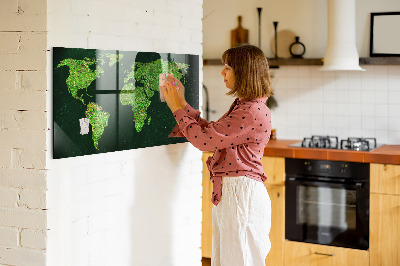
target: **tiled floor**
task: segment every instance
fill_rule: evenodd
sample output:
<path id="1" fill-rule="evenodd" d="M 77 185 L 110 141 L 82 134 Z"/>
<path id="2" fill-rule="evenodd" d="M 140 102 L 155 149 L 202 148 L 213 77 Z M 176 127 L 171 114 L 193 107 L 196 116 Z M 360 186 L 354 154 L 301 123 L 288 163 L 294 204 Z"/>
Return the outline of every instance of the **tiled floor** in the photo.
<path id="1" fill-rule="evenodd" d="M 211 266 L 211 259 L 209 258 L 204 258 L 203 256 L 202 261 L 202 266 Z"/>

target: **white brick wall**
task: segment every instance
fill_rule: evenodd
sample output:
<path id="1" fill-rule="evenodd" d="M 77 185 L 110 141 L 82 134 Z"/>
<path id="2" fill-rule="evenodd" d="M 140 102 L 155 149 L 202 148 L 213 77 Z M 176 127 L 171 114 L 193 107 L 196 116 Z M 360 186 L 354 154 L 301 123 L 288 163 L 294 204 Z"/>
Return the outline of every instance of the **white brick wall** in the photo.
<path id="1" fill-rule="evenodd" d="M 47 161 L 48 175 L 47 197 L 48 219 L 47 264 L 60 266 L 81 265 L 156 265 L 201 265 L 201 189 L 202 174 L 201 153 L 189 144 L 185 143 L 57 160 L 52 160 L 49 152 Z M 197 54 L 202 56 L 202 0 L 74 0 L 49 0 L 48 5 L 48 50 L 55 46 L 97 49 L 107 49 Z M 48 59 L 48 86 L 51 90 L 51 55 Z M 47 99 L 48 113 L 52 114 L 50 94 Z M 48 134 L 48 144 L 51 145 L 52 134 Z M 53 128 L 51 122 L 48 118 L 48 128 Z M 38 202 L 33 202 L 37 207 Z"/>
<path id="2" fill-rule="evenodd" d="M 47 94 L 51 87 L 51 56 L 46 51 L 55 46 L 126 50 L 202 54 L 201 37 L 202 0 L 80 1 L 75 0 L 25 1 L 4 0 L 0 5 L 0 135 L 0 265 L 200 265 L 201 179 L 201 153 L 187 143 L 53 161 L 51 157 L 51 126 L 51 93 Z"/>
<path id="3" fill-rule="evenodd" d="M 47 222 L 46 201 L 46 132 L 47 128 L 46 115 L 46 44 L 47 40 L 46 27 L 46 0 L 32 1 L 23 1 L 5 0 L 0 3 L 0 131 L 0 265 L 45 265 L 45 249 Z"/>
<path id="4" fill-rule="evenodd" d="M 46 190 L 46 171 L 38 169 L 24 169 L 20 168 L 14 169 L 7 168 L 9 169 L 0 169 L 0 186 L 10 187 L 23 188 L 36 188 Z"/>
<path id="5" fill-rule="evenodd" d="M 20 249 L 10 248 L 6 248 L 0 247 L 0 256 L 2 260 L 2 264 L 7 266 L 10 265 L 45 265 L 45 252 L 41 250 L 37 250 L 24 248 Z"/>
<path id="6" fill-rule="evenodd" d="M 15 228 L 6 228 L 2 227 L 4 228 L 0 228 L 0 247 L 12 247 L 17 248 L 19 244 L 19 230 Z"/>
<path id="7" fill-rule="evenodd" d="M 0 226 L 9 227 L 27 228 L 45 230 L 46 228 L 46 212 L 41 210 L 36 209 L 18 208 L 0 208 L 0 214 L 2 218 L 1 223 L 0 221 Z"/>
<path id="8" fill-rule="evenodd" d="M 34 249 L 42 249 L 42 250 L 46 249 L 46 231 L 23 229 L 21 232 L 21 246 L 24 247 Z"/>
<path id="9" fill-rule="evenodd" d="M 5 187 L 0 187 L 0 207 L 13 208 L 17 207 L 18 202 L 19 198 L 19 193 L 18 195 L 19 190 L 17 188 Z"/>

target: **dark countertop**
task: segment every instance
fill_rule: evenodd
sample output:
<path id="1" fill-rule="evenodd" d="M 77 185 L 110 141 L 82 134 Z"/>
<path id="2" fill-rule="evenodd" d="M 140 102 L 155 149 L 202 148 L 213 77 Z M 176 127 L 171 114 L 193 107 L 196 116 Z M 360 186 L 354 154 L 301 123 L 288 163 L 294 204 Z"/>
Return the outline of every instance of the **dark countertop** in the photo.
<path id="1" fill-rule="evenodd" d="M 291 158 L 326 160 L 373 163 L 394 164 L 400 164 L 400 145 L 383 145 L 369 152 L 365 151 L 340 150 L 330 149 L 307 148 L 295 147 L 290 147 L 289 145 L 302 141 L 300 140 L 270 140 L 264 151 L 264 156 L 271 156 Z"/>

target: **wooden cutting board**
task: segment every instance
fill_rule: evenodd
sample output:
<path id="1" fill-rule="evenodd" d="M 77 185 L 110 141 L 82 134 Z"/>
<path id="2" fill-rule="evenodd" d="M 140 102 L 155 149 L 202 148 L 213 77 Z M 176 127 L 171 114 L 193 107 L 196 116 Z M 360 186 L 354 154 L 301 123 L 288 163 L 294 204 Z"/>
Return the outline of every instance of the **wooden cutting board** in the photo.
<path id="1" fill-rule="evenodd" d="M 243 44 L 248 43 L 249 37 L 249 32 L 248 30 L 243 28 L 241 24 L 242 18 L 241 16 L 238 16 L 238 27 L 236 28 L 237 29 L 231 30 L 231 48 L 235 47 L 239 44 Z"/>

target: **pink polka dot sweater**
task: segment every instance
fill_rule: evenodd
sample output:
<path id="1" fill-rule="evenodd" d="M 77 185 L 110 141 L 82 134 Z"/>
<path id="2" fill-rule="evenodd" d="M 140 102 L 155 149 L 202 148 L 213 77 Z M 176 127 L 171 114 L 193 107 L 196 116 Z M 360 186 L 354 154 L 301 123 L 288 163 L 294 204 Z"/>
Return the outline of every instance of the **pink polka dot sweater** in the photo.
<path id="1" fill-rule="evenodd" d="M 221 181 L 224 176 L 245 176 L 263 182 L 265 181 L 267 177 L 264 172 L 261 162 L 264 150 L 270 138 L 271 122 L 270 111 L 266 105 L 267 96 L 263 98 L 249 99 L 242 99 L 236 98 L 228 111 L 216 122 L 209 122 L 200 117 L 200 111 L 192 108 L 189 104 L 183 109 L 176 110 L 173 115 L 177 119 L 178 123 L 172 131 L 169 137 L 186 137 L 191 144 L 202 151 L 214 151 L 214 155 L 208 158 L 207 165 L 213 184 L 213 193 L 211 201 L 214 205 L 218 205 L 221 199 Z"/>

